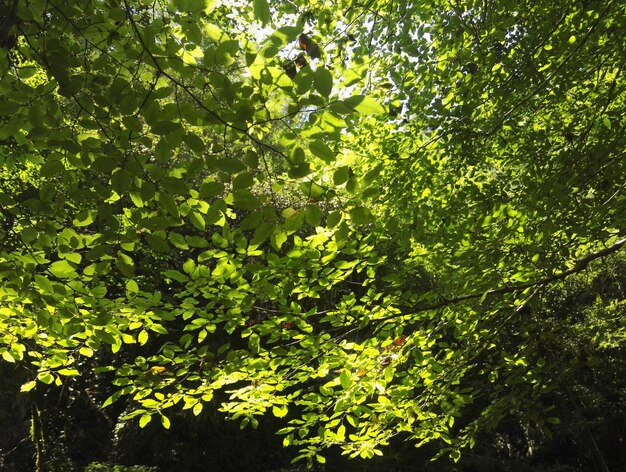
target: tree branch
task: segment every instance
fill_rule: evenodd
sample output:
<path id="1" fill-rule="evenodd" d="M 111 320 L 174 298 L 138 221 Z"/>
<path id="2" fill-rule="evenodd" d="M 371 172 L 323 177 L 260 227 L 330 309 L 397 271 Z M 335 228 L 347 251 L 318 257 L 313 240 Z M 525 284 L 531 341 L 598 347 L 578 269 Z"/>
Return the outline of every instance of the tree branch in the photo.
<path id="1" fill-rule="evenodd" d="M 509 286 L 502 287 L 484 292 L 479 292 L 463 295 L 453 298 L 443 300 L 434 304 L 418 307 L 404 307 L 403 311 L 408 311 L 415 313 L 434 310 L 466 301 L 496 295 L 517 292 L 528 288 L 545 286 L 556 281 L 562 280 L 571 275 L 584 271 L 592 261 L 607 256 L 620 250 L 626 243 L 626 238 L 617 241 L 612 245 L 601 250 L 593 252 L 578 260 L 572 268 L 544 278 L 531 282 L 527 282 Z M 377 319 L 372 321 L 379 322 L 397 318 L 407 316 L 407 312 L 400 314 L 396 314 L 386 317 Z"/>

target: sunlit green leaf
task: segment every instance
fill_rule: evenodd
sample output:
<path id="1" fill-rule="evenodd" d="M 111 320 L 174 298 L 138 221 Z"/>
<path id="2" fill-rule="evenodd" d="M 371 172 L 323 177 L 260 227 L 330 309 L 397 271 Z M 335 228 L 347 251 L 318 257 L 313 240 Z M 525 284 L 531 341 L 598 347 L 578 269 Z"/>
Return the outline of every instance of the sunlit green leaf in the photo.
<path id="1" fill-rule="evenodd" d="M 147 414 L 143 414 L 140 418 L 139 420 L 139 424 L 140 428 L 144 428 L 151 420 L 152 419 L 151 415 Z"/>
<path id="2" fill-rule="evenodd" d="M 314 85 L 316 90 L 323 96 L 327 97 L 331 94 L 333 85 L 333 79 L 331 73 L 325 67 L 319 66 L 314 72 Z"/>
<path id="3" fill-rule="evenodd" d="M 50 265 L 49 270 L 52 275 L 59 278 L 74 278 L 78 275 L 73 265 L 65 260 L 61 260 L 54 262 Z M 45 283 L 42 278 L 37 281 Z"/>
<path id="4" fill-rule="evenodd" d="M 313 154 L 321 159 L 326 163 L 330 163 L 335 160 L 336 154 L 331 150 L 329 146 L 325 144 L 322 140 L 315 140 L 310 144 L 309 148 Z"/>

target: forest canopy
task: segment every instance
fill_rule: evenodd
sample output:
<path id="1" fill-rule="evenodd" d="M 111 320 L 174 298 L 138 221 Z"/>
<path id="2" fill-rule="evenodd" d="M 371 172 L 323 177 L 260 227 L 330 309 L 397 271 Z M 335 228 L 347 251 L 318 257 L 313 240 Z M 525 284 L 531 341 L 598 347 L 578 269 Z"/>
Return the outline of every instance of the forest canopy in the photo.
<path id="1" fill-rule="evenodd" d="M 168 429 L 174 412 L 213 410 L 254 429 L 264 414 L 279 419 L 283 444 L 308 463 L 323 462 L 326 448 L 338 448 L 351 457 L 372 458 L 396 440 L 432 446 L 435 454 L 458 459 L 482 432 L 495 430 L 512 415 L 546 435 L 560 420 L 553 411 L 561 373 L 574 365 L 557 339 L 565 331 L 590 349 L 577 361 L 592 368 L 599 352 L 623 353 L 623 288 L 594 297 L 592 318 L 550 317 L 556 294 L 620 251 L 626 242 L 626 158 L 625 3 L 617 1 L 281 0 L 84 0 L 0 0 L 0 356 L 20 372 L 21 392 L 36 404 L 49 390 L 70 388 L 83 377 L 105 382 L 104 410 L 123 404 L 117 421 L 159 422 Z M 33 441 L 40 456 L 44 447 L 33 413 Z"/>

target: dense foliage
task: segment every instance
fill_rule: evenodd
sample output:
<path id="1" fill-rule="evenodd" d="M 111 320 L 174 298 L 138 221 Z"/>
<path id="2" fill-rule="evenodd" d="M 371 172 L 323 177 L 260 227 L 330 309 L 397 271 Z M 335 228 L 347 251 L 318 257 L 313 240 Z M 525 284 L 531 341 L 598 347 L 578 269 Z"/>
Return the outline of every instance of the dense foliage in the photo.
<path id="1" fill-rule="evenodd" d="M 575 279 L 590 294 L 588 269 L 619 251 L 626 242 L 624 78 L 626 5 L 618 1 L 344 1 L 84 0 L 0 0 L 0 50 L 0 355 L 16 371 L 31 412 L 32 436 L 40 469 L 47 453 L 41 402 L 53 391 L 71 390 L 115 412 L 115 421 L 137 420 L 142 428 L 155 420 L 170 429 L 172 416 L 186 410 L 197 416 L 210 408 L 255 429 L 262 415 L 272 414 L 286 446 L 296 446 L 296 458 L 323 464 L 325 449 L 337 447 L 350 457 L 373 458 L 397 438 L 456 460 L 484 434 L 517 424 L 532 454 L 532 434 L 546 435 L 560 421 L 554 406 L 602 394 L 591 380 L 563 393 L 567 375 L 574 385 L 581 364 L 601 368 L 594 359 L 610 359 L 596 375 L 611 378 L 624 370 L 618 355 L 624 343 L 623 296 L 618 267 L 590 300 L 564 295 Z"/>

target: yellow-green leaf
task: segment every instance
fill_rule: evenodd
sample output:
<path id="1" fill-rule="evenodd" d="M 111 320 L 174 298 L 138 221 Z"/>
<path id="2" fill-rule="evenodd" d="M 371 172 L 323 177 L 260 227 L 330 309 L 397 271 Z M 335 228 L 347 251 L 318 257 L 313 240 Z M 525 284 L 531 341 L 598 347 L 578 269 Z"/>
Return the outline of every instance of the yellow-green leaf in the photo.
<path id="1" fill-rule="evenodd" d="M 140 345 L 145 345 L 148 340 L 149 336 L 146 330 L 142 330 L 139 334 L 138 337 L 138 341 Z"/>
<path id="2" fill-rule="evenodd" d="M 7 362 L 11 363 L 15 363 L 15 359 L 11 353 L 7 350 L 2 353 L 2 358 Z"/>
<path id="3" fill-rule="evenodd" d="M 139 423 L 140 428 L 144 428 L 151 420 L 152 419 L 151 415 L 147 414 L 143 414 L 140 418 Z"/>
<path id="4" fill-rule="evenodd" d="M 22 392 L 27 392 L 32 390 L 36 386 L 36 382 L 35 380 L 31 380 L 21 385 L 20 390 Z"/>

